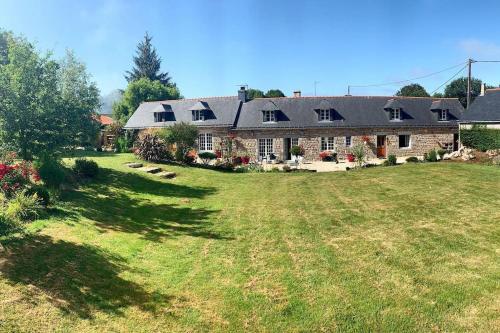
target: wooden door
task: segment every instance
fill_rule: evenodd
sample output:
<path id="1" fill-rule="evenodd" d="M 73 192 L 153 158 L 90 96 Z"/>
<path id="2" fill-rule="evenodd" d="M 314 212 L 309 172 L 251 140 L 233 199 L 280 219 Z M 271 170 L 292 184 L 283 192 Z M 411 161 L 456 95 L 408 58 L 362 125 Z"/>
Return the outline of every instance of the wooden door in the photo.
<path id="1" fill-rule="evenodd" d="M 377 138 L 377 157 L 380 158 L 386 158 L 386 136 L 384 135 L 378 135 Z"/>

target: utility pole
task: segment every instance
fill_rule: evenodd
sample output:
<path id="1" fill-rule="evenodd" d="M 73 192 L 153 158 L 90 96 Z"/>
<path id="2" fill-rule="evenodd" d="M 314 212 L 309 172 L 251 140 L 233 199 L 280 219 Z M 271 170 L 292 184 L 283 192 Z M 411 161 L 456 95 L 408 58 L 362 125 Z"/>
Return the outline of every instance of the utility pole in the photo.
<path id="1" fill-rule="evenodd" d="M 350 85 L 348 85 L 347 96 L 351 96 L 350 91 Z"/>
<path id="2" fill-rule="evenodd" d="M 468 62 L 468 69 L 467 88 L 467 105 L 466 109 L 469 109 L 471 100 L 472 79 L 472 63 L 476 62 L 473 59 L 469 58 L 467 64 Z"/>

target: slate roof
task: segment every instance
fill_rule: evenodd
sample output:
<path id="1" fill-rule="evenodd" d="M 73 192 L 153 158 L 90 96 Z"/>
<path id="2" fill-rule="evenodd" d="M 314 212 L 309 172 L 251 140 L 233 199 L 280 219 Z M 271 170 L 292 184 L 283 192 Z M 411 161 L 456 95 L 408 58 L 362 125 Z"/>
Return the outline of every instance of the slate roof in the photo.
<path id="1" fill-rule="evenodd" d="M 258 98 L 242 104 L 236 96 L 149 102 L 142 103 L 126 124 L 125 129 L 138 129 L 160 127 L 166 127 L 182 121 L 195 124 L 201 127 L 229 127 L 237 129 L 289 128 L 384 127 L 430 127 L 449 126 L 456 123 L 462 116 L 463 108 L 458 99 L 452 98 L 445 98 L 441 99 L 421 97 L 353 96 Z M 263 123 L 262 110 L 275 110 L 277 122 Z M 332 121 L 318 122 L 318 109 L 331 109 Z M 401 108 L 402 121 L 390 121 L 388 109 L 392 107 Z M 202 108 L 206 111 L 205 121 L 192 122 L 192 110 L 197 110 Z M 154 112 L 168 111 L 167 122 L 154 122 Z M 449 121 L 439 121 L 437 108 L 445 108 L 449 110 Z"/>
<path id="2" fill-rule="evenodd" d="M 450 99 L 446 98 L 440 99 L 420 97 L 393 97 L 373 96 L 369 97 L 355 96 L 339 96 L 337 97 L 304 97 L 296 98 L 292 97 L 264 99 L 258 98 L 243 104 L 237 124 L 237 129 L 286 128 L 362 127 L 392 127 L 396 126 L 415 127 L 429 127 L 448 126 L 455 123 L 462 116 L 463 108 L 458 99 Z M 263 123 L 261 109 L 271 101 L 280 109 L 277 115 L 278 121 L 271 123 Z M 316 110 L 322 108 L 327 103 L 332 106 L 334 121 L 318 122 L 318 115 Z M 439 121 L 437 112 L 430 111 L 432 103 L 441 99 L 441 106 L 449 110 L 449 121 Z M 387 107 L 400 107 L 403 121 L 390 121 Z"/>
<path id="3" fill-rule="evenodd" d="M 484 96 L 480 96 L 476 97 L 474 101 L 471 105 L 469 109 L 465 111 L 463 116 L 461 122 L 500 122 L 500 89 L 487 89 Z"/>
<path id="4" fill-rule="evenodd" d="M 143 102 L 128 121 L 124 128 L 129 129 L 141 129 L 150 128 L 167 127 L 182 121 L 195 124 L 201 127 L 233 127 L 234 123 L 241 104 L 237 96 L 230 96 L 228 97 L 215 97 L 191 99 L 172 100 L 148 102 Z M 192 110 L 197 109 L 202 107 L 206 110 L 205 121 L 201 122 L 192 122 Z M 170 121 L 162 122 L 154 122 L 154 113 L 163 111 L 172 112 L 167 118 Z"/>

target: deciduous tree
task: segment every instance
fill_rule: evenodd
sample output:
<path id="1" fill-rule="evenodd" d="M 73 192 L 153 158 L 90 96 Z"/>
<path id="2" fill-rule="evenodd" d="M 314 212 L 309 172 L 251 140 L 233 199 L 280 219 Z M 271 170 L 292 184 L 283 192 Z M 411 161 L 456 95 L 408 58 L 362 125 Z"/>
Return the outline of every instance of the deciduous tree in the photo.
<path id="1" fill-rule="evenodd" d="M 430 96 L 423 86 L 422 86 L 418 84 L 410 84 L 401 88 L 396 94 L 396 96 L 418 97 L 428 97 Z"/>

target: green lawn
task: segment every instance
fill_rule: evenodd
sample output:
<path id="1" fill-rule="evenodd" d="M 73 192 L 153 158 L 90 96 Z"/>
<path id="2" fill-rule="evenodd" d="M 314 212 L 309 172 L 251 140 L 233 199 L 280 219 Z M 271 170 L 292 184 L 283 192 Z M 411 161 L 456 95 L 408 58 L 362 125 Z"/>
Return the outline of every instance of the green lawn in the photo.
<path id="1" fill-rule="evenodd" d="M 175 180 L 162 180 L 125 167 L 123 163 L 134 160 L 131 154 L 103 154 L 94 158 L 103 169 L 98 180 L 66 194 L 63 202 L 53 209 L 51 219 L 35 222 L 28 237 L 6 243 L 10 255 L 0 259 L 0 331 L 44 332 L 107 331 L 153 332 L 188 331 L 301 331 L 381 332 L 500 331 L 500 167 L 449 163 L 422 164 L 325 174 L 298 173 L 232 174 L 200 169 L 166 166 L 179 174 Z"/>

